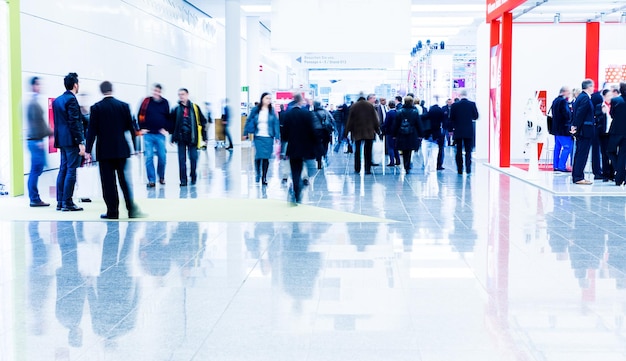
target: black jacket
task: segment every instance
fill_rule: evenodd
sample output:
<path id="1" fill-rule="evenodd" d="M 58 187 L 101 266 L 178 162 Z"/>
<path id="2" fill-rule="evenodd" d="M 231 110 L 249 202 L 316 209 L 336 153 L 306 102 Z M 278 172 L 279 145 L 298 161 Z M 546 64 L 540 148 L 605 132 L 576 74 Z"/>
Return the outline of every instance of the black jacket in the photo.
<path id="1" fill-rule="evenodd" d="M 596 131 L 598 135 L 600 135 L 604 136 L 608 134 L 607 125 L 607 114 L 603 113 L 602 108 L 604 102 L 595 106 L 595 113 L 594 111 L 595 121 Z"/>
<path id="2" fill-rule="evenodd" d="M 450 118 L 454 131 L 454 139 L 474 139 L 475 135 L 473 122 L 478 119 L 479 116 L 477 108 L 475 103 L 466 99 L 462 99 L 458 102 L 453 104 L 450 111 Z"/>
<path id="3" fill-rule="evenodd" d="M 397 113 L 393 127 L 392 135 L 396 138 L 396 148 L 400 150 L 415 150 L 419 149 L 419 136 L 422 132 L 420 117 L 417 109 L 411 106 L 409 107 L 404 107 L 399 111 Z M 404 119 L 408 119 L 411 126 L 411 133 L 403 135 L 400 129 Z"/>
<path id="4" fill-rule="evenodd" d="M 594 133 L 594 114 L 595 110 L 591 100 L 590 96 L 583 92 L 576 99 L 574 106 L 574 115 L 572 123 L 577 129 L 576 136 L 578 137 L 591 138 Z"/>
<path id="5" fill-rule="evenodd" d="M 187 106 L 189 110 L 189 116 L 191 120 L 191 137 L 189 145 L 197 145 L 200 149 L 200 140 L 207 141 L 207 129 L 206 131 L 207 120 L 198 106 L 189 101 L 187 105 L 183 105 L 179 102 L 178 106 L 172 110 L 171 117 L 173 119 L 172 140 L 173 143 L 178 143 L 183 141 L 182 136 L 183 129 L 182 128 L 184 109 Z M 197 113 L 199 119 L 195 118 Z"/>
<path id="6" fill-rule="evenodd" d="M 624 95 L 617 97 L 613 98 L 611 102 L 611 107 L 610 114 L 612 118 L 612 123 L 610 128 L 609 133 L 612 136 L 626 137 L 626 101 Z"/>
<path id="7" fill-rule="evenodd" d="M 288 142 L 286 155 L 291 158 L 298 159 L 314 159 L 316 156 L 315 151 L 318 140 L 314 130 L 312 116 L 311 112 L 296 106 L 287 111 L 284 116 L 283 140 Z"/>
<path id="8" fill-rule="evenodd" d="M 86 152 L 91 153 L 94 143 L 97 138 L 96 147 L 96 152 L 98 159 L 102 160 L 109 159 L 121 159 L 130 157 L 130 145 L 125 133 L 128 131 L 131 136 L 134 135 L 134 127 L 129 105 L 112 97 L 106 97 L 91 107 Z"/>
<path id="9" fill-rule="evenodd" d="M 75 95 L 71 91 L 67 91 L 53 101 L 54 122 L 54 144 L 56 148 L 77 146 L 85 141 L 85 134 L 79 105 Z"/>
<path id="10" fill-rule="evenodd" d="M 551 108 L 552 110 L 552 115 L 551 134 L 557 136 L 571 136 L 570 130 L 571 124 L 571 114 L 568 102 L 563 96 L 559 96 L 553 100 Z"/>
<path id="11" fill-rule="evenodd" d="M 443 136 L 442 129 L 444 129 L 445 123 L 447 119 L 445 114 L 443 110 L 439 105 L 435 104 L 429 110 L 423 117 L 430 121 L 430 135 L 432 135 L 434 139 L 438 139 Z"/>

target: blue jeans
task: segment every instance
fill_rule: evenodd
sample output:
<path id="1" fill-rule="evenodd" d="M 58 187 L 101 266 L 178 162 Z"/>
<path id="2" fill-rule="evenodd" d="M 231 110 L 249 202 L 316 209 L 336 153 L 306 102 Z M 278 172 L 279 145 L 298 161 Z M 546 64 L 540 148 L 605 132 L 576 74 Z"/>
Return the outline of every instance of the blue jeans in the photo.
<path id="1" fill-rule="evenodd" d="M 149 133 L 144 135 L 145 159 L 145 163 L 148 181 L 150 183 L 156 183 L 154 161 L 155 152 L 157 157 L 157 174 L 160 180 L 165 180 L 166 154 L 166 137 L 161 134 L 153 134 Z"/>
<path id="2" fill-rule="evenodd" d="M 556 170 L 560 170 L 565 171 L 567 161 L 571 153 L 573 142 L 572 136 L 555 136 L 555 144 L 553 158 L 553 168 Z"/>
<path id="3" fill-rule="evenodd" d="M 31 154 L 31 166 L 28 181 L 28 189 L 30 201 L 32 203 L 40 202 L 41 200 L 38 188 L 38 181 L 39 177 L 42 173 L 46 163 L 46 159 L 45 146 L 43 140 L 28 140 L 28 148 Z"/>
<path id="4" fill-rule="evenodd" d="M 72 199 L 76 180 L 76 170 L 81 164 L 82 158 L 79 154 L 79 150 L 78 146 L 60 147 L 61 157 L 60 167 L 56 184 L 57 196 L 57 202 L 62 206 L 70 206 L 74 203 Z"/>

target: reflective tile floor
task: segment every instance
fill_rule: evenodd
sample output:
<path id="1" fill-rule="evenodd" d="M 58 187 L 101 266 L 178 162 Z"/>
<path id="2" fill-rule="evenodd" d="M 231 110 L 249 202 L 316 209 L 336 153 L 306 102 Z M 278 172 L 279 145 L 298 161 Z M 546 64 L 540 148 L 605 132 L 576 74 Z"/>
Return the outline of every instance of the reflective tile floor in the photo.
<path id="1" fill-rule="evenodd" d="M 438 361 L 625 360 L 626 264 L 626 197 L 557 196 L 477 163 L 471 176 L 457 176 L 449 153 L 445 172 L 425 172 L 418 157 L 409 176 L 397 169 L 376 166 L 374 175 L 353 175 L 351 158 L 341 153 L 331 155 L 328 167 L 315 176 L 303 199 L 308 205 L 377 217 L 381 222 L 345 223 L 340 217 L 334 222 L 249 222 L 116 222 L 39 222 L 0 222 L 0 360 L 111 360 L 120 361 L 199 360 L 260 361 L 331 360 Z M 179 190 L 175 154 L 170 154 L 166 186 L 146 191 L 139 158 L 133 160 L 136 198 L 250 198 L 287 199 L 287 188 L 281 185 L 278 163 L 272 165 L 270 186 L 264 188 L 254 183 L 250 149 L 235 149 L 234 153 L 212 149 L 202 154 L 198 186 Z M 54 172 L 42 176 L 42 188 L 53 191 Z"/>

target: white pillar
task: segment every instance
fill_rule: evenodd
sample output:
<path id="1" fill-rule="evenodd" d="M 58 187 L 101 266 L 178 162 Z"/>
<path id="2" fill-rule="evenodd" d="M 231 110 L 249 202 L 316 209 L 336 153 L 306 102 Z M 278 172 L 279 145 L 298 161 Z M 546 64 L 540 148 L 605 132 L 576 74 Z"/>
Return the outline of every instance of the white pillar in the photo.
<path id="1" fill-rule="evenodd" d="M 249 16 L 247 19 L 246 35 L 247 55 L 247 75 L 250 99 L 252 104 L 260 99 L 260 96 L 265 89 L 260 89 L 260 79 L 262 75 L 259 70 L 259 66 L 261 65 L 260 46 L 260 18 L 257 16 Z"/>
<path id="2" fill-rule="evenodd" d="M 226 27 L 225 32 L 225 41 L 226 39 L 225 50 L 226 64 L 225 68 L 226 80 L 226 96 L 229 100 L 230 112 L 231 116 L 230 123 L 230 133 L 236 146 L 241 144 L 240 108 L 241 98 L 241 83 L 240 79 L 241 63 L 241 22 L 240 18 L 241 14 L 240 4 L 240 0 L 225 0 L 226 17 L 225 22 Z"/>

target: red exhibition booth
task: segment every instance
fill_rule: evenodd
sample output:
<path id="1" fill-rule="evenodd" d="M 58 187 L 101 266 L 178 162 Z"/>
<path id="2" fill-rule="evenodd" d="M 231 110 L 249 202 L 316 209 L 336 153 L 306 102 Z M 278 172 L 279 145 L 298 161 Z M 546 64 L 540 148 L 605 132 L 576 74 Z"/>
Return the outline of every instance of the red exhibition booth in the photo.
<path id="1" fill-rule="evenodd" d="M 490 42 L 491 52 L 490 56 L 489 103 L 489 163 L 494 166 L 498 166 L 502 168 L 509 168 L 511 164 L 512 102 L 513 52 L 513 37 L 514 11 L 529 1 L 526 0 L 486 0 L 486 19 L 490 27 Z M 586 22 L 585 77 L 593 80 L 599 87 L 600 59 L 600 33 L 601 23 L 597 21 Z"/>

